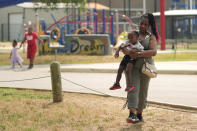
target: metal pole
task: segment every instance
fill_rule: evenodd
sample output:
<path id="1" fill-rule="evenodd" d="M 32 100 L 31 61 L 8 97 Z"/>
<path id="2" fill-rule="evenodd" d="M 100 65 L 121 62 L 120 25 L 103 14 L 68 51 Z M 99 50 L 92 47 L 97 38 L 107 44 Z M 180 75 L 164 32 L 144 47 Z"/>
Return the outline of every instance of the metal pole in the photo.
<path id="1" fill-rule="evenodd" d="M 194 1 L 190 0 L 190 9 L 192 9 L 192 2 Z"/>
<path id="2" fill-rule="evenodd" d="M 126 15 L 126 0 L 123 0 L 124 4 L 123 2 L 124 11 L 124 15 Z"/>
<path id="3" fill-rule="evenodd" d="M 93 9 L 94 19 L 94 33 L 97 34 L 97 15 L 96 8 Z"/>
<path id="4" fill-rule="evenodd" d="M 188 1 L 189 3 L 189 0 L 185 0 L 185 5 L 186 9 L 188 9 L 189 5 Z"/>
<path id="5" fill-rule="evenodd" d="M 39 22 L 38 13 L 36 9 L 35 11 L 35 15 L 36 19 L 35 24 L 35 32 L 38 33 L 39 29 Z"/>
<path id="6" fill-rule="evenodd" d="M 165 44 L 165 40 L 166 36 L 164 35 L 166 35 L 165 26 L 165 17 L 164 13 L 165 9 L 165 0 L 160 0 L 160 13 L 161 13 L 160 17 L 160 21 L 161 25 L 160 23 L 161 35 L 161 50 L 165 50 L 166 49 Z"/>
<path id="7" fill-rule="evenodd" d="M 109 9 L 110 7 L 109 12 L 109 17 L 111 14 L 111 0 L 109 0 Z"/>
<path id="8" fill-rule="evenodd" d="M 143 0 L 143 14 L 147 13 L 146 12 L 146 0 Z M 160 1 L 161 3 L 161 0 Z"/>
<path id="9" fill-rule="evenodd" d="M 95 6 L 96 9 L 97 7 L 97 0 L 94 0 Z"/>
<path id="10" fill-rule="evenodd" d="M 106 29 L 105 23 L 106 25 L 105 18 L 105 10 L 104 9 L 102 10 L 103 14 L 102 12 L 103 18 L 103 34 L 106 33 L 105 27 Z"/>
<path id="11" fill-rule="evenodd" d="M 154 12 L 157 12 L 157 0 L 154 0 Z"/>
<path id="12" fill-rule="evenodd" d="M 190 37 L 191 35 L 192 36 L 193 28 L 192 29 L 193 23 L 193 21 L 191 17 L 190 20 Z M 194 9 L 192 8 L 192 4 L 193 0 L 190 0 L 190 10 Z M 192 37 L 191 37 L 191 38 L 192 38 Z"/>
<path id="13" fill-rule="evenodd" d="M 114 35 L 114 27 L 113 14 L 111 14 L 111 32 L 112 42 L 113 46 L 115 44 Z"/>
<path id="14" fill-rule="evenodd" d="M 87 16 L 87 28 L 90 29 L 90 9 L 88 9 Z"/>
<path id="15" fill-rule="evenodd" d="M 80 16 L 80 8 L 78 8 L 78 22 L 81 20 L 79 19 L 81 19 Z M 81 27 L 80 23 L 78 23 L 78 27 L 78 28 L 82 28 Z"/>
<path id="16" fill-rule="evenodd" d="M 1 37 L 2 37 L 1 41 L 4 41 L 4 37 L 3 39 L 4 36 L 3 33 L 4 35 L 3 28 L 3 24 L 1 24 Z"/>
<path id="17" fill-rule="evenodd" d="M 53 98 L 53 102 L 59 102 L 63 101 L 62 90 L 61 76 L 60 69 L 60 64 L 57 62 L 53 62 L 50 66 L 51 76 L 52 90 Z"/>
<path id="18" fill-rule="evenodd" d="M 128 31 L 126 29 L 126 23 L 124 23 L 124 27 L 123 25 L 124 29 L 124 31 Z"/>
<path id="19" fill-rule="evenodd" d="M 69 34 L 69 23 L 66 23 L 67 27 L 67 34 Z M 68 17 L 69 12 L 69 8 L 66 8 L 66 14 Z M 67 21 L 69 21 L 69 18 L 67 18 Z"/>
<path id="20" fill-rule="evenodd" d="M 128 14 L 129 18 L 131 17 L 130 10 L 131 6 L 130 8 L 131 4 L 130 6 L 131 2 L 132 1 L 128 0 L 128 12 L 129 10 Z"/>
<path id="21" fill-rule="evenodd" d="M 23 30 L 24 33 L 25 31 L 24 27 L 25 21 L 25 8 L 23 8 L 23 21 L 22 22 L 23 26 L 22 24 Z M 23 43 L 23 53 L 25 53 L 25 45 Z"/>
<path id="22" fill-rule="evenodd" d="M 119 32 L 119 22 L 118 24 L 119 21 L 118 10 L 116 10 L 115 15 L 116 19 L 115 17 L 116 22 L 115 20 L 116 24 L 116 40 L 118 38 Z"/>
<path id="23" fill-rule="evenodd" d="M 10 41 L 10 13 L 8 13 L 8 41 Z"/>

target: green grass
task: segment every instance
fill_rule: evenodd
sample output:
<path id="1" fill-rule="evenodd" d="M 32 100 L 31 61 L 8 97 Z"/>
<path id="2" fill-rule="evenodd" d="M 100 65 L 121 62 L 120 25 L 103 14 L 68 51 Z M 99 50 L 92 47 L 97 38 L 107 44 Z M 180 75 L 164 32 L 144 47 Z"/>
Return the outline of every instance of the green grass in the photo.
<path id="1" fill-rule="evenodd" d="M 123 56 L 122 54 L 120 57 L 121 58 L 115 59 L 112 55 L 102 56 L 94 56 L 76 55 L 57 55 L 57 61 L 58 61 L 62 64 L 80 64 L 97 63 L 103 63 L 116 62 L 120 62 Z M 158 54 L 154 57 L 155 61 L 192 61 L 196 61 L 197 59 L 197 52 L 193 52 L 195 53 L 172 53 Z M 35 64 L 41 65 L 42 64 L 49 64 L 56 59 L 54 55 L 46 55 L 44 56 L 36 56 L 35 60 Z M 10 65 L 9 56 L 9 54 L 0 54 L 0 65 Z M 20 55 L 24 60 L 24 65 L 26 65 L 30 62 L 26 59 L 26 54 L 20 53 Z"/>
<path id="2" fill-rule="evenodd" d="M 53 96 L 49 93 L 43 92 L 43 93 L 31 90 L 27 90 L 23 91 L 21 89 L 21 91 L 16 89 L 2 88 L 0 90 L 0 99 L 7 101 L 15 100 L 28 99 L 51 99 L 52 97 Z"/>
<path id="3" fill-rule="evenodd" d="M 196 130 L 197 128 L 196 124 L 197 116 L 196 114 L 189 113 L 183 112 L 179 112 L 163 109 L 158 108 L 154 108 L 150 106 L 143 112 L 144 118 L 148 121 L 144 124 L 127 124 L 125 120 L 128 116 L 128 110 L 121 110 L 122 106 L 125 102 L 124 100 L 112 97 L 105 97 L 96 95 L 75 93 L 64 93 L 63 102 L 56 103 L 52 103 L 51 91 L 18 90 L 16 89 L 4 88 L 0 88 L 0 131 L 74 131 L 93 131 L 91 130 L 100 131 L 119 131 L 132 130 L 136 131 L 141 130 L 148 131 L 153 129 L 154 126 L 154 130 Z M 188 125 L 188 121 L 190 122 Z"/>
<path id="4" fill-rule="evenodd" d="M 154 59 L 157 63 L 158 60 L 158 62 L 167 61 L 197 61 L 197 52 L 189 53 L 182 53 L 178 52 L 180 53 L 167 53 L 163 54 L 165 53 L 161 54 L 157 54 L 154 58 Z"/>

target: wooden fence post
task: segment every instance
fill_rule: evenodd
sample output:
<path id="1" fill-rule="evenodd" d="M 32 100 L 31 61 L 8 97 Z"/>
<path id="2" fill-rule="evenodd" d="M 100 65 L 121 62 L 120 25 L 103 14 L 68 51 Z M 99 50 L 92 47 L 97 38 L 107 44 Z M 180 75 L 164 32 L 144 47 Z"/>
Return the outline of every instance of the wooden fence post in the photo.
<path id="1" fill-rule="evenodd" d="M 59 102 L 63 101 L 62 90 L 61 76 L 60 69 L 60 64 L 57 62 L 53 62 L 50 66 L 51 76 L 52 90 L 53 98 L 53 102 Z"/>

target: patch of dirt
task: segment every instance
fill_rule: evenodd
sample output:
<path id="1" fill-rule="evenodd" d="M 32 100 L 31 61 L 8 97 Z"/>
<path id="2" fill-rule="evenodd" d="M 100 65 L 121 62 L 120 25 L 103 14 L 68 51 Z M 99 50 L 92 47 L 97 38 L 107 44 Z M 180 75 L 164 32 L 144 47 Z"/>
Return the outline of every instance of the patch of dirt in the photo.
<path id="1" fill-rule="evenodd" d="M 197 113 L 192 113 L 176 111 L 158 108 L 154 107 L 150 105 L 144 112 L 143 115 L 146 122 L 142 123 L 134 124 L 126 123 L 126 119 L 128 116 L 128 109 L 121 110 L 123 105 L 125 102 L 124 100 L 117 98 L 109 97 L 105 97 L 96 95 L 73 93 L 64 93 L 63 102 L 57 103 L 52 103 L 52 99 L 26 99 L 3 101 L 5 100 L 0 100 L 0 130 L 2 126 L 7 130 L 13 130 L 11 129 L 19 130 L 23 129 L 49 131 L 69 131 L 73 130 L 88 131 L 197 131 Z"/>

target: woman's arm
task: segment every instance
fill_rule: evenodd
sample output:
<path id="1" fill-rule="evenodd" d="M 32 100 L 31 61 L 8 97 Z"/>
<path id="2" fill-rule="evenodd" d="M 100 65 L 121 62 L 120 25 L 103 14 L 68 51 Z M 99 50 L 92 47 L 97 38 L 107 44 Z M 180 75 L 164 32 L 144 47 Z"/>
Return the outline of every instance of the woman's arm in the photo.
<path id="1" fill-rule="evenodd" d="M 26 40 L 26 38 L 24 37 L 19 47 L 20 49 Z"/>
<path id="2" fill-rule="evenodd" d="M 149 49 L 141 52 L 142 53 L 136 52 L 138 53 L 134 53 L 138 55 L 138 57 L 151 57 L 156 55 L 157 53 L 157 48 L 156 43 L 157 43 L 156 41 L 156 37 L 153 35 L 152 34 L 149 42 Z"/>

